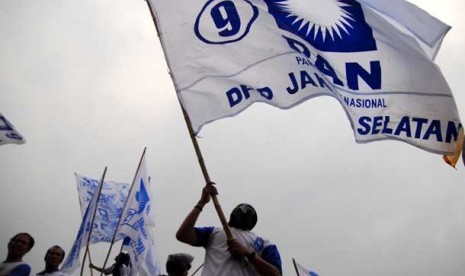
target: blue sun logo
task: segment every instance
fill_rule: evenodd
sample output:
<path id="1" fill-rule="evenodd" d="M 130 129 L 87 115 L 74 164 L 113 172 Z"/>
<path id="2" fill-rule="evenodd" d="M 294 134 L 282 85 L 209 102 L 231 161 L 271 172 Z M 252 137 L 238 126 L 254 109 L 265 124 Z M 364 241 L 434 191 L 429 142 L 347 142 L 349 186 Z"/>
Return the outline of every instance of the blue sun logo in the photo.
<path id="1" fill-rule="evenodd" d="M 314 47 L 322 51 L 333 52 L 355 52 L 376 50 L 376 43 L 373 36 L 371 27 L 366 23 L 362 9 L 359 3 L 354 0 L 265 0 L 268 6 L 270 14 L 275 18 L 278 26 L 282 29 L 290 32 L 304 39 Z"/>

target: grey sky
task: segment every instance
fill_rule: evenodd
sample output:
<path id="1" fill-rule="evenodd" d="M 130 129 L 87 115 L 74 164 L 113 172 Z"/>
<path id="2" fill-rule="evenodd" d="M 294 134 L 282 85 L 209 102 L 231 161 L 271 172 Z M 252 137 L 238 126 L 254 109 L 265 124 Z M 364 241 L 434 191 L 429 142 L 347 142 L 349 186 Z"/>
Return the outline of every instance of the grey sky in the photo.
<path id="1" fill-rule="evenodd" d="M 25 258 L 37 273 L 42 268 L 45 249 L 57 243 L 69 251 L 81 221 L 74 172 L 99 179 L 104 167 L 108 166 L 107 179 L 123 182 L 131 182 L 143 148 L 147 147 L 147 162 L 155 200 L 156 243 L 163 268 L 168 253 L 187 252 L 195 256 L 194 268 L 203 262 L 203 251 L 175 241 L 174 232 L 197 201 L 204 183 L 169 75 L 148 8 L 143 0 L 43 0 L 39 1 L 1 0 L 0 5 L 0 110 L 28 140 L 24 146 L 8 145 L 0 147 L 1 210 L 0 259 L 5 259 L 8 239 L 17 232 L 28 231 L 36 238 L 36 246 Z M 460 163 L 457 171 L 444 164 L 441 157 L 400 142 L 391 141 L 357 144 L 343 109 L 334 98 L 320 97 L 285 111 L 258 103 L 236 117 L 220 120 L 204 127 L 199 140 L 211 178 L 218 183 L 220 201 L 226 214 L 239 202 L 250 202 L 260 214 L 256 231 L 276 243 L 281 251 L 285 275 L 294 275 L 291 258 L 322 275 L 335 276 L 439 275 L 444 276 L 462 275 L 465 270 L 465 167 Z M 464 67 L 465 24 L 461 18 L 465 3 L 460 0 L 417 0 L 411 1 L 453 27 L 446 38 L 436 60 L 453 91 L 462 119 L 465 112 Z M 213 206 L 207 206 L 202 214 L 198 225 L 220 225 Z M 95 264 L 101 265 L 107 245 L 91 247 Z"/>

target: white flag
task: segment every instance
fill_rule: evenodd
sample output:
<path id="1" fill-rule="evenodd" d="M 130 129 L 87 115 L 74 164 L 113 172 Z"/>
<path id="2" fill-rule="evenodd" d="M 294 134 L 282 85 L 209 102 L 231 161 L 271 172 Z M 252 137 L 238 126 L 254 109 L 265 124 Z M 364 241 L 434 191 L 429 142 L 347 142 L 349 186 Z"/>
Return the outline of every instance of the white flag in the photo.
<path id="1" fill-rule="evenodd" d="M 23 144 L 27 141 L 25 139 L 4 116 L 0 113 L 0 145 L 7 144 Z"/>
<path id="2" fill-rule="evenodd" d="M 293 259 L 293 261 L 295 265 L 296 270 L 298 271 L 298 275 L 301 276 L 319 276 L 318 274 L 313 271 L 310 270 L 298 263 Z"/>
<path id="3" fill-rule="evenodd" d="M 147 174 L 145 156 L 145 154 L 141 161 L 129 194 L 125 208 L 122 213 L 122 218 L 118 230 L 118 235 L 123 235 L 127 237 L 124 241 L 128 243 L 125 247 L 131 258 L 132 270 L 137 276 L 142 265 L 156 268 L 158 274 L 159 274 L 158 264 L 155 258 L 147 258 L 148 253 L 155 254 L 152 251 L 154 244 L 151 227 L 152 217 L 150 187 Z M 155 273 L 151 275 L 158 275 Z"/>
<path id="4" fill-rule="evenodd" d="M 141 263 L 141 265 L 139 269 L 139 276 L 145 276 L 162 275 L 161 270 L 159 265 L 160 263 L 155 244 L 153 237 L 154 234 L 153 227 L 148 226 L 148 235 L 152 238 L 149 238 L 148 250 L 146 255 L 145 257 L 145 261 Z"/>
<path id="5" fill-rule="evenodd" d="M 457 154 L 462 126 L 452 93 L 440 70 L 433 60 L 449 27 L 417 7 L 402 0 L 389 1 L 371 0 L 215 0 L 209 1 L 149 0 L 156 17 L 162 43 L 180 101 L 190 117 L 195 132 L 199 132 L 202 126 L 217 119 L 234 116 L 255 102 L 262 102 L 284 109 L 290 108 L 316 96 L 327 95 L 336 98 L 345 110 L 354 132 L 356 141 L 360 143 L 390 139 L 403 141 L 427 151 L 439 154 Z"/>
<path id="6" fill-rule="evenodd" d="M 92 218 L 96 210 L 98 198 L 98 192 L 93 195 L 91 200 L 88 205 L 83 217 L 76 239 L 61 268 L 65 273 L 71 274 L 74 270 L 80 266 L 80 254 L 82 247 L 86 247 L 86 243 L 89 238 L 91 228 Z"/>
<path id="7" fill-rule="evenodd" d="M 102 188 L 100 198 L 98 203 L 96 215 L 94 220 L 94 224 L 90 242 L 92 244 L 100 242 L 111 242 L 120 218 L 129 190 L 129 184 L 110 181 L 105 181 Z M 91 178 L 75 174 L 81 209 L 83 216 L 95 192 L 98 192 L 99 181 Z"/>

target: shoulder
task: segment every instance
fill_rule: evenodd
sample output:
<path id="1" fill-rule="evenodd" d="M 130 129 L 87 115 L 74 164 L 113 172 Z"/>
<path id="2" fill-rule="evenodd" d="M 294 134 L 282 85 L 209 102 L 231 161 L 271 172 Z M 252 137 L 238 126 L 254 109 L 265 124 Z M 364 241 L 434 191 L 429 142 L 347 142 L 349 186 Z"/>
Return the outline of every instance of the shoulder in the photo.
<path id="1" fill-rule="evenodd" d="M 28 264 L 24 263 L 19 263 L 15 268 L 11 270 L 10 275 L 18 276 L 29 275 L 31 271 L 31 267 Z"/>
<path id="2" fill-rule="evenodd" d="M 276 245 L 272 244 L 269 244 L 263 248 L 260 255 L 262 259 L 273 265 L 279 269 L 282 274 L 282 263 L 279 251 Z"/>
<path id="3" fill-rule="evenodd" d="M 201 246 L 206 247 L 213 233 L 219 230 L 218 228 L 214 227 L 196 227 L 195 229 L 194 227 L 197 237 L 197 242 L 196 246 Z"/>

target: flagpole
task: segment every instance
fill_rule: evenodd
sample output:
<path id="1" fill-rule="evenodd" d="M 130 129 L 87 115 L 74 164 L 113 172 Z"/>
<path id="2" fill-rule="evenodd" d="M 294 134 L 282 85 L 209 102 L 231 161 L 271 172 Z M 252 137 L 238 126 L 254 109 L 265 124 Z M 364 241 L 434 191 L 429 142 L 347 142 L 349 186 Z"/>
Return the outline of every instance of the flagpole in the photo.
<path id="1" fill-rule="evenodd" d="M 95 204 L 97 205 L 95 206 L 91 221 L 89 233 L 86 243 L 86 248 L 83 259 L 83 262 L 81 266 L 80 276 L 84 275 L 83 274 L 84 267 L 86 258 L 88 253 L 89 253 L 89 245 L 92 233 L 93 226 L 97 210 L 97 208 L 104 181 L 107 169 L 107 167 L 105 167 L 104 171 L 99 183 L 99 188 L 96 201 Z"/>
<path id="2" fill-rule="evenodd" d="M 103 274 L 103 269 L 105 269 L 105 267 L 109 258 L 112 248 L 115 242 L 116 236 L 118 232 L 122 217 L 123 217 L 123 213 L 122 213 L 118 220 L 118 223 L 112 238 L 109 250 L 108 251 L 103 265 L 101 274 L 99 275 L 102 276 Z M 124 211 L 126 208 L 127 204 L 129 200 L 129 195 L 130 195 L 134 185 L 133 184 L 136 178 L 146 151 L 146 146 L 144 149 L 134 176 L 130 189 L 128 193 L 128 197 L 127 197 L 122 210 Z M 123 243 L 121 248 L 122 250 L 123 245 Z M 123 242 L 124 244 L 124 240 L 123 238 Z"/>
<path id="3" fill-rule="evenodd" d="M 90 251 L 89 249 L 88 255 L 89 263 L 92 263 L 91 254 L 90 255 Z M 91 276 L 93 276 L 93 269 L 89 267 L 90 272 Z"/>
<path id="4" fill-rule="evenodd" d="M 297 265 L 294 258 L 292 258 L 293 264 L 296 271 L 297 276 L 300 276 L 297 266 Z"/>
<path id="5" fill-rule="evenodd" d="M 198 160 L 200 166 L 206 183 L 210 183 L 212 182 L 209 176 L 201 151 L 189 117 L 186 111 L 179 101 L 181 107 L 186 124 L 197 156 Z M 233 240 L 232 234 L 225 216 L 221 206 L 218 199 L 217 195 L 213 194 L 212 193 L 211 197 L 214 204 L 215 208 L 224 230 L 228 240 Z M 165 49 L 160 37 L 160 33 L 156 19 L 151 5 L 150 0 L 146 0 L 151 15 L 158 35 L 163 52 L 165 53 Z M 170 75 L 177 92 L 177 87 L 176 83 L 172 74 Z M 168 60 L 166 60 L 169 70 L 171 70 L 170 65 Z"/>
<path id="6" fill-rule="evenodd" d="M 190 275 L 193 276 L 194 275 L 203 267 L 204 263 L 203 263 Z"/>

